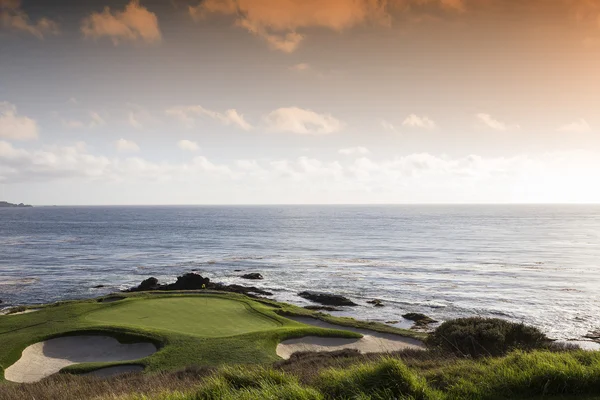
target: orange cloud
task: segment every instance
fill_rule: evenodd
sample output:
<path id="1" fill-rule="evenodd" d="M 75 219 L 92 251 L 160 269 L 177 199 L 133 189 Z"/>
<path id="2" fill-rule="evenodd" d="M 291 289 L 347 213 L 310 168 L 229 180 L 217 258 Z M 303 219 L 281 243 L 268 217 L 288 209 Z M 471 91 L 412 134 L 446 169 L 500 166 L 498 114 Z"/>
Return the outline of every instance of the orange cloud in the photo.
<path id="1" fill-rule="evenodd" d="M 306 36 L 298 32 L 299 29 L 318 27 L 341 31 L 365 23 L 371 23 L 381 25 L 390 25 L 391 18 L 387 10 L 389 0 L 206 0 L 196 6 L 190 6 L 189 11 L 193 19 L 201 19 L 211 14 L 237 15 L 236 25 L 244 28 L 267 41 L 272 48 L 286 52 L 293 52 Z"/>
<path id="2" fill-rule="evenodd" d="M 31 22 L 29 17 L 21 8 L 21 0 L 0 0 L 0 24 L 5 27 L 14 30 L 30 33 L 40 39 L 43 39 L 47 34 L 55 35 L 59 34 L 59 25 L 54 21 L 44 17 L 39 19 L 36 23 Z"/>
<path id="3" fill-rule="evenodd" d="M 94 13 L 82 21 L 81 30 L 85 37 L 90 37 L 97 38 L 105 36 L 111 38 L 115 46 L 122 40 L 131 40 L 129 41 L 141 40 L 150 43 L 159 42 L 162 37 L 159 27 L 157 15 L 140 5 L 139 0 L 132 0 L 126 7 L 124 11 L 111 12 L 110 8 L 106 7 L 102 13 Z"/>

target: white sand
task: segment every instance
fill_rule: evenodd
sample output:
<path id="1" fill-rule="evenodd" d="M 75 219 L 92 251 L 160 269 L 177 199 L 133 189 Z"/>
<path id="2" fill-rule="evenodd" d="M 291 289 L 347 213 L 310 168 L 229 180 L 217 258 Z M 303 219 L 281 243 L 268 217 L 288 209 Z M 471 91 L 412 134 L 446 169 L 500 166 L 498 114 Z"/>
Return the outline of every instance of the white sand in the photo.
<path id="1" fill-rule="evenodd" d="M 307 351 L 314 352 L 329 352 L 347 349 L 355 349 L 363 353 L 382 353 L 398 351 L 408 349 L 424 349 L 425 347 L 421 341 L 393 334 L 381 333 L 369 330 L 349 327 L 331 324 L 317 319 L 306 317 L 286 317 L 292 320 L 306 324 L 328 329 L 336 329 L 350 331 L 360 333 L 364 337 L 360 339 L 330 338 L 310 336 L 297 339 L 293 339 L 284 341 L 279 344 L 276 349 L 277 355 L 285 359 L 289 359 L 292 354 L 296 352 L 303 352 Z"/>
<path id="2" fill-rule="evenodd" d="M 140 359 L 149 356 L 157 351 L 156 347 L 151 343 L 121 344 L 115 338 L 104 336 L 71 336 L 52 339 L 31 345 L 24 350 L 20 359 L 5 370 L 5 378 L 10 381 L 17 382 L 36 382 L 55 373 L 68 366 L 81 363 L 92 362 L 108 362 L 131 361 Z"/>
<path id="3" fill-rule="evenodd" d="M 39 309 L 28 309 L 20 312 L 8 313 L 2 314 L 0 315 L 12 316 L 26 314 L 36 312 L 41 310 Z"/>

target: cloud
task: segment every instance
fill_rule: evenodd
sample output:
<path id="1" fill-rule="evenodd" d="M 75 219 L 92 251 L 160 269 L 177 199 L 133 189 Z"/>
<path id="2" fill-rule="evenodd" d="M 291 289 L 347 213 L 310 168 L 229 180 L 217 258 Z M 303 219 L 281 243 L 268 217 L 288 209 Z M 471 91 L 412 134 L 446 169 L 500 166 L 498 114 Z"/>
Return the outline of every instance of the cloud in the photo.
<path id="1" fill-rule="evenodd" d="M 129 112 L 128 115 L 128 121 L 129 125 L 136 129 L 138 129 L 140 130 L 144 128 L 143 126 L 138 120 L 135 113 L 133 112 Z"/>
<path id="2" fill-rule="evenodd" d="M 176 143 L 181 150 L 194 152 L 199 150 L 199 145 L 195 142 L 188 140 L 181 140 Z"/>
<path id="3" fill-rule="evenodd" d="M 486 127 L 493 130 L 498 131 L 506 131 L 511 130 L 520 129 L 520 125 L 509 125 L 494 118 L 489 114 L 484 113 L 480 113 L 476 115 L 477 120 L 481 123 Z"/>
<path id="4" fill-rule="evenodd" d="M 115 146 L 118 152 L 137 152 L 141 149 L 140 148 L 134 141 L 128 140 L 121 138 L 115 142 Z"/>
<path id="5" fill-rule="evenodd" d="M 320 114 L 311 110 L 294 107 L 280 108 L 271 112 L 263 118 L 269 130 L 276 132 L 287 132 L 299 134 L 314 135 L 332 134 L 341 131 L 345 125 L 341 121 L 328 114 Z"/>
<path id="6" fill-rule="evenodd" d="M 173 183 L 169 186 L 161 186 L 160 192 L 169 194 L 161 200 L 167 203 L 179 194 L 187 194 L 183 201 L 188 203 L 198 196 L 195 189 L 211 185 L 211 193 L 220 193 L 220 197 L 210 198 L 219 202 L 228 202 L 235 198 L 245 203 L 381 203 L 428 203 L 569 202 L 577 201 L 600 202 L 600 190 L 590 183 L 600 175 L 600 157 L 596 151 L 568 151 L 506 157 L 484 157 L 476 155 L 461 157 L 438 156 L 427 153 L 418 153 L 377 160 L 366 156 L 330 162 L 308 157 L 300 157 L 293 159 L 244 159 L 225 164 L 218 164 L 203 156 L 196 156 L 191 160 L 176 163 L 155 162 L 136 156 L 109 157 L 92 154 L 82 142 L 72 146 L 49 146 L 38 149 L 21 149 L 0 140 L 0 182 L 4 184 L 42 182 L 46 184 L 61 180 L 83 185 L 90 184 L 99 189 L 101 183 L 126 182 L 122 190 L 134 190 L 126 194 L 135 196 L 139 193 L 160 193 L 154 185 L 144 186 L 145 182 Z M 120 201 L 120 191 L 112 201 Z M 93 202 L 95 197 L 91 193 L 88 201 Z M 138 197 L 143 202 L 148 202 L 147 197 Z M 190 188 L 183 192 L 182 187 Z"/>
<path id="7" fill-rule="evenodd" d="M 581 133 L 587 133 L 592 131 L 592 129 L 588 122 L 583 118 L 568 124 L 562 126 L 558 128 L 558 131 L 564 132 Z"/>
<path id="8" fill-rule="evenodd" d="M 393 124 L 388 121 L 384 120 L 381 120 L 379 123 L 382 128 L 386 131 L 390 132 L 397 133 L 397 130 Z"/>
<path id="9" fill-rule="evenodd" d="M 338 152 L 339 154 L 346 155 L 366 155 L 370 154 L 370 152 L 367 148 L 360 146 L 356 147 L 340 149 Z"/>
<path id="10" fill-rule="evenodd" d="M 236 126 L 244 130 L 252 130 L 252 125 L 245 120 L 243 115 L 239 114 L 236 109 L 229 109 L 222 113 L 207 109 L 199 105 L 193 106 L 178 106 L 169 108 L 164 112 L 169 116 L 178 119 L 186 128 L 190 129 L 196 127 L 196 118 L 200 116 L 207 116 L 218 121 L 227 126 L 232 125 Z"/>
<path id="11" fill-rule="evenodd" d="M 289 67 L 290 70 L 300 72 L 309 70 L 311 68 L 310 64 L 306 63 L 299 63 Z"/>
<path id="12" fill-rule="evenodd" d="M 90 112 L 90 117 L 91 119 L 88 125 L 91 128 L 99 127 L 105 125 L 106 121 L 96 112 L 91 111 L 93 112 Z"/>
<path id="13" fill-rule="evenodd" d="M 21 0 L 0 0 L 0 24 L 6 28 L 18 31 L 26 32 L 42 40 L 47 35 L 58 35 L 60 32 L 59 25 L 54 21 L 45 17 L 38 19 L 35 23 L 31 21 L 29 17 L 21 8 Z"/>
<path id="14" fill-rule="evenodd" d="M 367 23 L 389 26 L 391 18 L 387 10 L 388 0 L 237 0 L 204 0 L 197 5 L 188 7 L 190 14 L 196 21 L 205 18 L 211 14 L 220 14 L 236 16 L 235 24 L 264 39 L 274 49 L 290 53 L 296 50 L 305 37 L 299 30 L 310 28 L 325 28 L 339 32 L 353 27 Z"/>
<path id="15" fill-rule="evenodd" d="M 432 120 L 425 116 L 421 117 L 414 114 L 410 114 L 403 122 L 403 126 L 408 127 L 422 129 L 426 129 L 430 130 L 436 128 L 436 123 Z"/>
<path id="16" fill-rule="evenodd" d="M 143 41 L 147 43 L 152 43 L 161 42 L 162 36 L 159 27 L 157 16 L 146 8 L 140 5 L 139 0 L 132 0 L 123 11 L 118 11 L 112 12 L 109 7 L 105 7 L 104 11 L 100 13 L 97 12 L 93 13 L 82 21 L 81 30 L 85 37 L 97 38 L 106 37 L 110 38 L 116 46 L 122 41 Z"/>
<path id="17" fill-rule="evenodd" d="M 106 125 L 105 120 L 96 112 L 90 111 L 89 116 L 90 119 L 88 123 L 78 120 L 62 120 L 62 124 L 66 127 L 72 129 L 80 129 L 87 128 L 91 129 Z"/>
<path id="18" fill-rule="evenodd" d="M 24 116 L 19 116 L 17 110 L 16 106 L 7 102 L 0 102 L 0 138 L 12 140 L 30 140 L 38 138 L 38 126 L 35 120 Z"/>

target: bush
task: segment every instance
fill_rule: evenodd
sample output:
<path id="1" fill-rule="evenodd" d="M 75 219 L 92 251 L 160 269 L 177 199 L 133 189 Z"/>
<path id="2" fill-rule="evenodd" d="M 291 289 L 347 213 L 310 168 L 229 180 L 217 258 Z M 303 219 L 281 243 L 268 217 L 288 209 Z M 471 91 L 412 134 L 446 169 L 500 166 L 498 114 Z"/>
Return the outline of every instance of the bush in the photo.
<path id="1" fill-rule="evenodd" d="M 539 329 L 521 324 L 498 319 L 489 319 L 476 317 L 458 319 L 445 322 L 432 333 L 427 340 L 427 345 L 432 348 L 438 348 L 462 357 L 501 356 L 513 350 L 531 350 L 546 347 L 549 343 L 549 339 Z"/>
<path id="2" fill-rule="evenodd" d="M 376 363 L 357 365 L 347 369 L 330 369 L 321 374 L 316 385 L 326 399 L 371 399 L 375 400 L 394 399 L 407 399 L 422 400 L 438 398 L 430 390 L 424 379 L 417 377 L 404 363 L 396 359 L 386 359 Z"/>

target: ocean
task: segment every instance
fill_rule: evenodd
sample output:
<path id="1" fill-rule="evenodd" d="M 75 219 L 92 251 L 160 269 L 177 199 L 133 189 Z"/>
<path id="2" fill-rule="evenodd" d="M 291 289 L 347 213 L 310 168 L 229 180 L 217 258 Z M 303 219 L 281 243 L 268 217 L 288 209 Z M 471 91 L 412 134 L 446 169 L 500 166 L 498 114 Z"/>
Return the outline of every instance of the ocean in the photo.
<path id="1" fill-rule="evenodd" d="M 298 291 L 311 290 L 343 294 L 360 305 L 334 314 L 380 321 L 399 321 L 396 326 L 407 326 L 401 315 L 407 312 L 421 312 L 439 320 L 469 316 L 498 317 L 535 325 L 555 339 L 579 339 L 600 326 L 600 206 L 533 205 L 451 206 L 198 206 L 140 207 L 45 207 L 0 209 L 0 307 L 93 297 L 130 287 L 151 276 L 168 283 L 184 272 L 195 271 L 215 281 L 259 286 L 274 292 L 275 299 L 306 306 L 309 302 L 297 296 Z M 263 281 L 247 281 L 238 277 L 245 272 L 261 272 Z M 376 308 L 365 301 L 376 298 L 383 300 L 386 307 Z"/>

